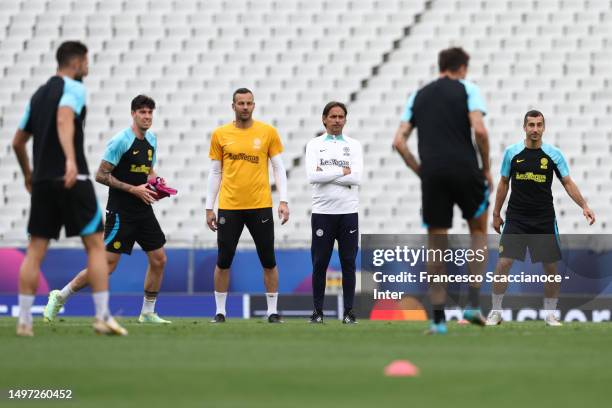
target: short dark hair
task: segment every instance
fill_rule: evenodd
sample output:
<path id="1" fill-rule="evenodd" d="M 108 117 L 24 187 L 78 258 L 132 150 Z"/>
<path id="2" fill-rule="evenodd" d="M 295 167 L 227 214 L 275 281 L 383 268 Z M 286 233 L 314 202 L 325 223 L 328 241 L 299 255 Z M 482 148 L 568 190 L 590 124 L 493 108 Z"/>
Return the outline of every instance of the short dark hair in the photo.
<path id="1" fill-rule="evenodd" d="M 232 101 L 235 102 L 235 98 L 237 94 L 252 94 L 253 96 L 253 92 L 247 88 L 240 88 L 236 90 L 235 90 L 232 97 Z"/>
<path id="2" fill-rule="evenodd" d="M 524 119 L 523 127 L 525 127 L 527 123 L 529 117 L 534 118 L 538 117 L 542 117 L 543 121 L 544 125 L 545 124 L 545 120 L 544 116 L 541 111 L 535 110 L 530 110 L 525 114 Z"/>
<path id="3" fill-rule="evenodd" d="M 336 107 L 340 107 L 344 112 L 345 116 L 347 115 L 347 109 L 344 103 L 343 103 L 336 101 L 332 101 L 328 103 L 324 106 L 323 113 L 322 112 L 323 117 L 327 117 L 332 108 Z"/>
<path id="4" fill-rule="evenodd" d="M 156 105 L 154 100 L 150 97 L 145 95 L 138 95 L 132 100 L 131 105 L 131 111 L 133 112 L 138 110 L 144 107 L 151 108 L 149 109 L 154 110 Z"/>
<path id="5" fill-rule="evenodd" d="M 88 50 L 86 46 L 82 43 L 78 41 L 64 41 L 59 47 L 56 52 L 56 58 L 59 67 L 64 67 L 69 64 L 72 59 L 77 58 L 82 58 L 87 54 Z"/>
<path id="6" fill-rule="evenodd" d="M 453 47 L 440 51 L 438 58 L 439 72 L 449 71 L 454 72 L 458 71 L 464 64 L 467 68 L 469 62 L 470 56 L 460 47 Z"/>

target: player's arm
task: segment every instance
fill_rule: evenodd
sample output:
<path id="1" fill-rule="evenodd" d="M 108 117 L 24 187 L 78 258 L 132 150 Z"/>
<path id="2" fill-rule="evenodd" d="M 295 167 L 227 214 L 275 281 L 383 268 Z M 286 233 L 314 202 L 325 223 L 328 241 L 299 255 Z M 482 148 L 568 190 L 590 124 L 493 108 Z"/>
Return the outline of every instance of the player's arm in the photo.
<path id="1" fill-rule="evenodd" d="M 343 168 L 337 167 L 323 168 L 319 166 L 317 159 L 315 141 L 312 141 L 307 144 L 306 151 L 306 158 L 305 162 L 307 178 L 310 184 L 325 184 L 330 183 L 339 178 L 350 173 L 351 172 L 350 168 Z"/>
<path id="2" fill-rule="evenodd" d="M 115 167 L 112 163 L 102 160 L 95 177 L 96 182 L 107 186 L 116 189 L 132 194 L 139 198 L 147 204 L 152 204 L 156 198 L 154 192 L 146 188 L 147 184 L 144 184 L 137 186 L 122 182 L 113 176 L 112 172 Z"/>
<path id="3" fill-rule="evenodd" d="M 208 177 L 207 185 L 206 206 L 205 204 L 206 212 L 206 219 L 208 227 L 213 231 L 217 231 L 217 223 L 216 216 L 214 212 L 214 205 L 220 188 L 222 176 L 222 168 L 221 161 L 212 159 Z"/>
<path id="4" fill-rule="evenodd" d="M 504 223 L 504 221 L 501 217 L 501 210 L 504 203 L 509 190 L 509 178 L 501 175 L 498 185 L 496 195 L 494 208 L 493 213 L 493 228 L 497 233 L 501 233 L 501 227 Z"/>
<path id="5" fill-rule="evenodd" d="M 490 195 L 492 193 L 493 185 L 492 177 L 490 172 L 489 141 L 488 132 L 484 124 L 484 117 L 481 111 L 476 110 L 469 113 L 469 117 L 472 129 L 474 129 L 475 139 L 481 157 L 483 174 L 487 181 Z"/>
<path id="6" fill-rule="evenodd" d="M 394 149 L 398 152 L 404 161 L 407 166 L 415 172 L 420 177 L 420 165 L 416 158 L 412 153 L 407 143 L 410 136 L 413 130 L 413 126 L 410 122 L 406 121 L 402 121 L 396 132 L 392 145 Z"/>
<path id="7" fill-rule="evenodd" d="M 57 113 L 57 128 L 59 140 L 66 160 L 65 167 L 64 184 L 65 188 L 71 188 L 76 182 L 78 171 L 76 163 L 76 155 L 74 145 L 75 126 L 74 121 L 75 114 L 72 108 L 67 106 L 59 106 Z"/>
<path id="8" fill-rule="evenodd" d="M 15 134 L 13 139 L 12 146 L 15 153 L 21 169 L 24 176 L 25 182 L 25 186 L 28 192 L 31 193 L 32 185 L 32 173 L 30 165 L 29 158 L 27 151 L 26 145 L 32 135 L 28 132 L 22 129 L 18 129 Z"/>
<path id="9" fill-rule="evenodd" d="M 569 175 L 561 178 L 561 182 L 563 186 L 568 194 L 577 205 L 583 210 L 583 214 L 589 224 L 589 225 L 593 225 L 595 221 L 595 215 L 593 211 L 589 208 L 587 202 L 583 197 L 578 187 Z"/>
<path id="10" fill-rule="evenodd" d="M 270 158 L 272 165 L 276 186 L 279 192 L 280 200 L 278 211 L 279 218 L 281 219 L 281 225 L 283 225 L 288 221 L 289 217 L 287 186 L 287 181 L 286 170 L 282 158 L 282 154 L 280 153 Z"/>
<path id="11" fill-rule="evenodd" d="M 351 168 L 347 169 L 351 172 L 350 173 L 339 178 L 332 183 L 336 184 L 349 187 L 353 185 L 360 185 L 363 169 L 363 157 L 361 145 L 357 144 L 354 155 L 351 161 Z"/>

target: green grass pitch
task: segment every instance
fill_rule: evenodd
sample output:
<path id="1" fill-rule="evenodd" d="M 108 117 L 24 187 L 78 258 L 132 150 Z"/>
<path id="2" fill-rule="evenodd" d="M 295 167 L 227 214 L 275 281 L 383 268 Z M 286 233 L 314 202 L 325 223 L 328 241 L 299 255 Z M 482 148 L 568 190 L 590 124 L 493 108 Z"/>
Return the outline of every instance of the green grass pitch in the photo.
<path id="1" fill-rule="evenodd" d="M 424 336 L 425 323 L 361 321 L 358 325 L 347 326 L 329 318 L 325 325 L 308 325 L 304 319 L 289 319 L 284 325 L 271 325 L 258 320 L 230 319 L 225 325 L 213 325 L 202 319 L 175 319 L 171 326 L 139 326 L 133 318 L 122 320 L 131 333 L 125 338 L 98 337 L 91 332 L 89 319 L 68 318 L 51 326 L 36 320 L 34 338 L 18 338 L 14 335 L 15 319 L 0 319 L 0 341 L 2 355 L 0 359 L 0 406 L 35 407 L 60 406 L 89 407 L 136 406 L 148 407 L 369 407 L 376 408 L 401 406 L 410 407 L 595 407 L 609 405 L 609 389 L 612 382 L 612 325 L 575 323 L 558 328 L 545 327 L 542 322 L 510 323 L 482 329 L 449 323 L 449 334 L 445 336 Z M 73 389 L 73 401 L 7 401 L 7 389 Z M 411 378 L 388 378 L 383 375 L 384 366 L 396 359 L 408 359 L 420 368 L 420 376 Z"/>

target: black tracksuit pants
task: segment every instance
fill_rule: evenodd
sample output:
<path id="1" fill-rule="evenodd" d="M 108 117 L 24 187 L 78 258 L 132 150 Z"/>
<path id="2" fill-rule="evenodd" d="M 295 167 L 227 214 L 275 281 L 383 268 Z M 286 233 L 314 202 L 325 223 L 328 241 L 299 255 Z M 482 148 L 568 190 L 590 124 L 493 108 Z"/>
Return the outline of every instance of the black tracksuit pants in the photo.
<path id="1" fill-rule="evenodd" d="M 311 214 L 312 235 L 311 255 L 313 267 L 312 281 L 314 308 L 319 312 L 323 311 L 323 306 L 326 282 L 326 274 L 336 239 L 338 242 L 339 257 L 341 263 L 344 306 L 345 311 L 352 309 L 354 299 L 356 280 L 356 266 L 355 262 L 358 250 L 359 233 L 358 228 L 358 212 L 348 214 Z"/>

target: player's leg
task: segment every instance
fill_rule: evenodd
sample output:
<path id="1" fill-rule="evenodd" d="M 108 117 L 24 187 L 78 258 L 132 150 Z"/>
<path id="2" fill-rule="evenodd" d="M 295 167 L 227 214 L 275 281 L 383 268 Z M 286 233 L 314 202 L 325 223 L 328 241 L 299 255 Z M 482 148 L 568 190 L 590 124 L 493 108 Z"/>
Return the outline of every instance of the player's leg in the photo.
<path id="1" fill-rule="evenodd" d="M 480 253 L 484 250 L 484 259 L 480 261 L 475 260 L 467 264 L 470 276 L 483 276 L 487 263 L 488 253 L 486 249 L 487 239 L 487 229 L 489 198 L 489 189 L 481 170 L 473 167 L 473 169 L 456 172 L 453 177 L 453 198 L 462 211 L 463 218 L 467 221 L 469 227 L 471 240 L 471 249 L 476 253 Z M 464 311 L 464 318 L 471 323 L 484 326 L 485 320 L 480 311 L 480 281 L 472 280 L 468 286 L 468 304 Z"/>
<path id="2" fill-rule="evenodd" d="M 217 261 L 214 273 L 214 285 L 216 309 L 216 313 L 214 319 L 210 322 L 217 323 L 225 322 L 226 310 L 226 300 L 229 287 L 230 267 L 233 260 L 238 242 L 244 226 L 243 212 L 239 210 L 220 210 L 218 212 L 218 223 L 217 238 L 218 250 Z"/>
<path id="3" fill-rule="evenodd" d="M 492 287 L 492 308 L 488 315 L 486 324 L 491 326 L 500 324 L 503 320 L 501 315 L 503 298 L 508 286 L 508 282 L 506 278 L 512 266 L 514 260 L 524 261 L 528 245 L 530 226 L 517 219 L 507 218 L 503 227 L 499 245 L 499 258 L 495 269 L 494 280 Z"/>
<path id="4" fill-rule="evenodd" d="M 155 312 L 155 305 L 161 286 L 163 278 L 165 266 L 167 262 L 167 258 L 163 247 L 161 248 L 147 252 L 148 262 L 148 267 L 144 284 L 144 296 L 142 310 L 139 318 L 139 322 L 144 323 L 168 324 L 172 322 L 161 318 Z"/>
<path id="5" fill-rule="evenodd" d="M 560 244 L 560 240 L 557 231 L 556 223 L 554 219 L 539 219 L 535 217 L 530 221 L 530 230 L 528 236 L 528 246 L 533 263 L 542 263 L 545 274 L 550 278 L 554 278 L 557 274 L 557 262 L 562 259 Z M 560 282 L 546 282 L 544 285 L 544 309 L 546 312 L 545 323 L 549 326 L 561 326 L 562 324 L 558 319 L 556 311 L 560 288 Z"/>
<path id="6" fill-rule="evenodd" d="M 468 263 L 468 269 L 471 276 L 481 276 L 484 274 L 488 259 L 487 240 L 487 224 L 488 220 L 487 211 L 484 211 L 475 218 L 468 220 L 468 224 L 470 232 L 471 244 L 471 248 L 474 253 L 479 253 L 484 252 L 484 257 L 481 261 L 475 260 Z M 464 311 L 464 318 L 473 324 L 484 325 L 485 321 L 480 309 L 480 289 L 481 285 L 480 281 L 473 280 L 468 286 L 468 305 Z"/>
<path id="7" fill-rule="evenodd" d="M 126 330 L 117 323 L 110 314 L 108 303 L 109 303 L 108 278 L 109 274 L 102 232 L 98 232 L 89 235 L 83 236 L 82 240 L 87 252 L 88 259 L 87 268 L 87 275 L 88 285 L 91 287 L 95 310 L 95 321 L 93 326 L 95 331 L 100 334 L 121 335 L 123 336 L 128 334 Z"/>
<path id="8" fill-rule="evenodd" d="M 67 302 L 72 295 L 84 288 L 88 285 L 88 278 L 87 269 L 83 269 L 69 282 L 60 290 L 54 290 L 49 293 L 48 301 L 43 313 L 44 319 L 47 322 L 53 322 L 61 309 Z M 121 255 L 117 253 L 106 252 L 106 256 L 108 267 L 108 271 L 109 275 L 113 273 L 119 261 Z"/>
<path id="9" fill-rule="evenodd" d="M 355 262 L 358 250 L 359 239 L 358 220 L 358 213 L 340 215 L 340 221 L 338 227 L 338 249 L 342 272 L 343 302 L 344 309 L 343 318 L 343 323 L 348 324 L 357 323 L 353 311 L 356 280 L 356 266 Z"/>
<path id="10" fill-rule="evenodd" d="M 40 266 L 48 248 L 50 239 L 57 239 L 62 226 L 61 213 L 61 194 L 56 193 L 58 186 L 51 182 L 34 183 L 32 187 L 30 214 L 28 225 L 28 231 L 30 239 L 25 257 L 20 268 L 19 291 L 19 303 L 20 311 L 17 328 L 17 334 L 21 336 L 33 336 L 32 326 L 31 307 L 34 301 L 39 279 Z"/>
<path id="11" fill-rule="evenodd" d="M 501 315 L 503 298 L 508 286 L 508 280 L 496 278 L 492 285 L 492 308 L 487 317 L 486 324 L 488 326 L 500 325 L 502 321 L 502 317 Z M 500 257 L 496 265 L 495 272 L 495 277 L 506 277 L 514 261 L 512 258 Z"/>
<path id="12" fill-rule="evenodd" d="M 326 274 L 333 250 L 338 222 L 340 215 L 320 214 L 311 214 L 311 249 L 313 302 L 314 310 L 310 320 L 311 323 L 323 323 L 323 313 L 324 299 L 326 284 Z"/>
<path id="13" fill-rule="evenodd" d="M 147 253 L 148 261 L 148 266 L 145 278 L 143 303 L 139 320 L 140 323 L 168 324 L 172 322 L 161 318 L 155 313 L 155 305 L 162 284 L 167 258 L 164 248 L 166 241 L 165 236 L 155 216 L 154 215 L 144 220 L 140 221 L 135 233 L 137 241 L 143 250 Z"/>
<path id="14" fill-rule="evenodd" d="M 127 331 L 116 322 L 111 316 L 108 305 L 109 299 L 108 283 L 109 277 L 109 272 L 103 235 L 103 224 L 102 213 L 97 203 L 93 185 L 90 180 L 83 181 L 79 180 L 75 186 L 68 190 L 63 190 L 64 204 L 62 208 L 62 217 L 67 237 L 80 235 L 88 256 L 87 267 L 87 283 L 91 287 L 95 310 L 95 319 L 93 327 L 98 334 L 121 335 L 127 335 Z"/>
<path id="15" fill-rule="evenodd" d="M 447 330 L 446 326 L 445 307 L 447 296 L 447 284 L 442 282 L 431 282 L 429 285 L 429 295 L 432 313 L 432 324 L 428 332 L 430 334 L 445 334 Z M 432 253 L 443 253 L 448 247 L 448 237 L 446 228 L 428 228 L 428 249 L 435 251 Z M 446 267 L 442 258 L 433 256 L 432 258 L 427 259 L 427 272 L 429 276 L 442 276 L 446 274 Z"/>
<path id="16" fill-rule="evenodd" d="M 559 237 L 557 233 L 556 222 L 549 220 L 543 220 L 540 222 L 534 222 L 534 230 L 539 234 L 532 234 L 529 246 L 532 262 L 542 262 L 544 272 L 552 281 L 558 273 L 557 262 L 562 259 Z M 560 290 L 560 282 L 552 282 L 544 282 L 544 294 L 543 307 L 546 312 L 545 320 L 546 326 L 562 326 L 557 315 L 557 306 Z"/>
<path id="17" fill-rule="evenodd" d="M 544 298 L 543 305 L 546 312 L 545 323 L 549 326 L 560 326 L 562 325 L 557 316 L 557 306 L 560 290 L 560 282 L 544 282 Z M 552 280 L 558 273 L 556 261 L 549 263 L 543 263 L 544 273 Z"/>
<path id="18" fill-rule="evenodd" d="M 135 229 L 129 221 L 123 220 L 118 213 L 108 211 L 104 226 L 104 243 L 106 246 L 106 255 L 108 266 L 109 274 L 113 273 L 118 263 L 122 253 L 130 254 L 134 243 L 134 239 L 133 234 Z M 61 308 L 68 300 L 72 295 L 88 285 L 88 280 L 87 269 L 85 268 L 77 274 L 77 276 L 60 290 L 54 290 L 50 292 L 47 304 L 43 313 L 45 321 L 50 322 L 54 321 Z"/>
<path id="19" fill-rule="evenodd" d="M 445 170 L 423 170 L 421 177 L 423 222 L 428 228 L 428 249 L 444 251 L 448 246 L 448 229 L 452 227 L 453 208 L 455 201 L 453 195 L 451 173 Z M 446 284 L 441 282 L 431 282 L 429 286 L 429 296 L 431 308 L 432 323 L 428 334 L 443 334 L 447 332 L 445 314 L 445 307 L 447 296 Z M 436 259 L 427 259 L 427 273 L 431 276 L 446 275 L 446 268 L 442 258 L 432 257 Z"/>
<path id="20" fill-rule="evenodd" d="M 274 232 L 273 213 L 272 208 L 262 208 L 245 212 L 245 224 L 252 235 L 263 270 L 263 278 L 266 291 L 267 311 L 267 318 L 269 323 L 281 323 L 282 321 L 278 312 L 278 270 L 275 257 L 274 246 Z"/>
<path id="21" fill-rule="evenodd" d="M 32 236 L 27 248 L 26 254 L 20 268 L 19 275 L 19 294 L 18 298 L 19 312 L 17 327 L 17 335 L 22 336 L 33 336 L 31 308 L 34 302 L 40 274 L 40 266 L 45 255 L 49 244 L 50 239 Z"/>

